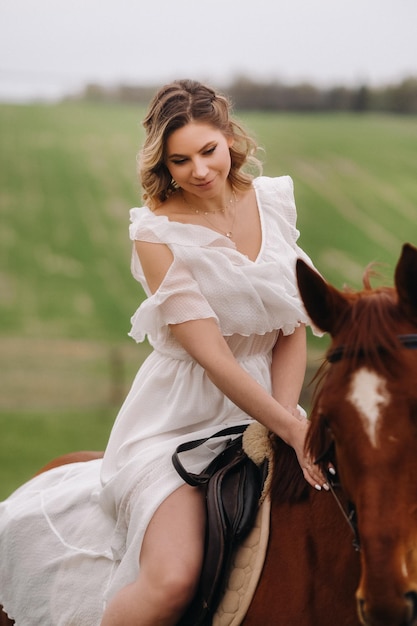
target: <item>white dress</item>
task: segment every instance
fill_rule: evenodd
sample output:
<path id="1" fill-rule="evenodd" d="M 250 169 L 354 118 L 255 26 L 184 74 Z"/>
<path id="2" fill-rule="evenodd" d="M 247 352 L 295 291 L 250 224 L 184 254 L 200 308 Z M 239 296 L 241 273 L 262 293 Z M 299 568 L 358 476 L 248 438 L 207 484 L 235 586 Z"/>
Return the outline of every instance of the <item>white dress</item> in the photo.
<path id="1" fill-rule="evenodd" d="M 295 275 L 295 261 L 298 256 L 312 263 L 297 244 L 296 214 L 292 181 L 289 177 L 269 178 L 260 176 L 254 183 L 262 229 L 262 247 L 256 260 L 252 261 L 237 251 L 232 241 L 208 228 L 169 221 L 166 217 L 156 216 L 146 207 L 131 209 L 130 239 L 166 243 L 172 251 L 174 260 L 158 291 L 151 296 L 135 252 L 132 258 L 132 273 L 143 284 L 148 296 L 133 316 L 131 335 L 138 343 L 147 336 L 154 349 L 140 369 L 115 422 L 103 460 L 74 464 L 52 470 L 26 483 L 0 505 L 0 603 L 19 626 L 98 626 L 107 601 L 116 592 L 137 577 L 139 552 L 146 527 L 159 504 L 182 483 L 171 462 L 172 451 L 182 442 L 210 435 L 226 425 L 245 423 L 251 420 L 212 384 L 203 370 L 171 336 L 168 325 L 201 318 L 214 318 L 239 362 L 267 391 L 271 389 L 270 373 L 271 353 L 279 331 L 289 335 L 301 323 L 310 323 L 298 296 Z M 222 445 L 217 441 L 198 453 L 187 453 L 187 467 L 199 472 Z"/>

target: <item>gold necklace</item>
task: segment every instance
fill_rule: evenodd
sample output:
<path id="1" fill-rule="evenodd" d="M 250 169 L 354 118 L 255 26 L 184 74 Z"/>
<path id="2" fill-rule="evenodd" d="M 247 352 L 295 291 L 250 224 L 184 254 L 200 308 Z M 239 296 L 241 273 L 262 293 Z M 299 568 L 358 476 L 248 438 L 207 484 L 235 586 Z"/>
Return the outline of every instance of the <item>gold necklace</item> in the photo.
<path id="1" fill-rule="evenodd" d="M 203 210 L 197 209 L 193 207 L 188 203 L 183 194 L 183 200 L 186 206 L 190 209 L 196 214 L 202 216 L 214 230 L 223 234 L 228 238 L 231 239 L 233 238 L 233 230 L 235 222 L 236 216 L 236 207 L 237 199 L 234 190 L 232 190 L 232 196 L 228 202 L 228 206 L 222 208 L 217 210 Z M 221 213 L 225 214 L 228 207 L 233 208 L 233 216 L 231 226 L 225 231 L 218 228 L 206 215 L 211 214 Z"/>

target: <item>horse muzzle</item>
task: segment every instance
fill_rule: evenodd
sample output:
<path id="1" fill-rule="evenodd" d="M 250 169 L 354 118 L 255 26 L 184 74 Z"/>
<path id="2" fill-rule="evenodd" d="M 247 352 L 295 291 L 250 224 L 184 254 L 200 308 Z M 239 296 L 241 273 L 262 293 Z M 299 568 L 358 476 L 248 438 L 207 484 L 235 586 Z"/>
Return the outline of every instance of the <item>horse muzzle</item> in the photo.
<path id="1" fill-rule="evenodd" d="M 358 598 L 357 604 L 359 617 L 363 626 L 417 626 L 417 591 L 412 590 L 405 593 L 403 597 L 395 605 L 385 606 L 378 605 L 374 606 L 364 598 Z"/>

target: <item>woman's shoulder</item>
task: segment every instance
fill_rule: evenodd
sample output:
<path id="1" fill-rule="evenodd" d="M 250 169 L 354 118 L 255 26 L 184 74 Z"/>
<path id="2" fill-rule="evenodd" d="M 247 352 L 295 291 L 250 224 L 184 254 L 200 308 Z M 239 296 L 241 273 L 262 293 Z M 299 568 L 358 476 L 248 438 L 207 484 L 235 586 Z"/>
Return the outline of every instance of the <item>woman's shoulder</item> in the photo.
<path id="1" fill-rule="evenodd" d="M 293 179 L 288 175 L 280 175 L 282 176 L 275 177 L 261 176 L 254 179 L 253 184 L 257 191 L 271 192 L 276 194 L 281 192 L 286 194 L 293 193 L 294 189 Z"/>
<path id="2" fill-rule="evenodd" d="M 152 211 L 145 205 L 145 206 L 138 207 L 134 207 L 130 209 L 129 214 L 130 219 L 130 223 L 134 223 L 140 221 L 142 221 L 151 215 L 153 215 Z"/>
<path id="3" fill-rule="evenodd" d="M 269 177 L 263 176 L 255 179 L 254 185 L 258 201 L 265 223 L 271 226 L 273 232 L 278 231 L 288 239 L 296 240 L 298 236 L 298 232 L 296 229 L 297 213 L 294 195 L 294 187 L 292 178 L 288 175 L 276 177 Z"/>
<path id="4" fill-rule="evenodd" d="M 195 222 L 193 214 L 184 210 L 183 203 L 181 200 L 181 196 L 175 193 L 166 200 L 151 210 L 148 206 L 132 208 L 130 214 L 131 223 L 134 225 L 133 230 L 137 227 L 143 227 L 155 229 L 166 232 L 166 229 L 175 230 L 177 224 L 186 225 L 191 225 Z"/>
<path id="5" fill-rule="evenodd" d="M 152 211 L 146 206 L 142 206 L 140 207 L 134 207 L 130 209 L 129 214 L 130 219 L 129 232 L 130 239 L 134 240 L 138 238 L 139 233 L 143 232 L 154 231 L 155 227 L 154 222 L 155 217 Z"/>
<path id="6" fill-rule="evenodd" d="M 295 220 L 296 214 L 293 179 L 290 176 L 286 175 L 273 178 L 264 176 L 258 178 L 254 180 L 254 186 L 258 201 L 263 209 L 272 211 L 272 214 L 280 213 L 285 215 L 291 221 Z"/>
<path id="7" fill-rule="evenodd" d="M 177 251 L 181 248 L 189 251 L 206 247 L 219 245 L 229 247 L 233 247 L 233 243 L 228 240 L 224 241 L 225 238 L 218 233 L 211 229 L 202 227 L 191 222 L 179 220 L 175 214 L 168 214 L 164 211 L 153 211 L 145 206 L 143 207 L 136 207 L 130 210 L 130 217 L 129 236 L 132 241 L 142 241 L 154 243 L 162 243 L 170 246 L 177 246 Z"/>

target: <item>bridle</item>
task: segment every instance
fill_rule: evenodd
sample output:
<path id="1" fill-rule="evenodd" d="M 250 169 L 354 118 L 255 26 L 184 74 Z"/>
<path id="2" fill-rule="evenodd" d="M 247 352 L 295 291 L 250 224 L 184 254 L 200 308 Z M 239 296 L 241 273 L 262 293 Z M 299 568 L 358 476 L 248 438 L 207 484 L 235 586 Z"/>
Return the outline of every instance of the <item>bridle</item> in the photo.
<path id="1" fill-rule="evenodd" d="M 357 518 L 355 506 L 350 502 L 347 503 L 347 508 L 345 508 L 336 492 L 336 488 L 341 485 L 334 480 L 333 475 L 327 470 L 327 481 L 330 490 L 341 512 L 352 532 L 353 536 L 352 544 L 355 550 L 359 552 L 361 548 L 357 524 Z M 331 364 L 335 363 L 343 359 L 353 355 L 353 351 L 344 346 L 339 346 L 331 351 L 327 356 L 327 361 Z M 397 337 L 402 347 L 411 350 L 417 350 L 417 333 L 397 335 Z M 315 460 L 315 464 L 319 463 L 329 454 L 330 447 L 325 453 Z M 363 356 L 363 351 L 355 351 L 356 356 Z"/>
<path id="2" fill-rule="evenodd" d="M 353 351 L 349 349 L 345 346 L 339 346 L 331 351 L 326 358 L 329 363 L 335 363 L 343 359 L 343 358 L 347 358 L 353 355 Z M 417 334 L 407 334 L 403 335 L 398 335 L 397 338 L 402 345 L 402 347 L 413 350 L 417 348 Z M 363 356 L 365 352 L 360 350 L 355 352 L 355 356 Z"/>

